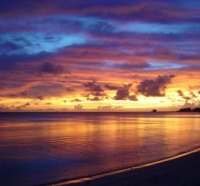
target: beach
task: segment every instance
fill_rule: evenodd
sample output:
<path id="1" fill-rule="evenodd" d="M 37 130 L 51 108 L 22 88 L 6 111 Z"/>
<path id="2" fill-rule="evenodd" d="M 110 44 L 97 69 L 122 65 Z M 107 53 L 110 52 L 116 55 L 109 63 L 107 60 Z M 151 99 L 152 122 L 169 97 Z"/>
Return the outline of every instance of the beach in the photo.
<path id="1" fill-rule="evenodd" d="M 171 185 L 180 186 L 200 186 L 200 149 L 197 149 L 190 152 L 185 153 L 163 160 L 136 167 L 132 167 L 112 172 L 84 178 L 75 180 L 67 181 L 63 181 L 53 184 L 49 185 L 58 186 L 64 185 L 85 186 L 132 186 L 132 185 L 137 186 L 156 185 L 160 185 L 173 186 Z"/>

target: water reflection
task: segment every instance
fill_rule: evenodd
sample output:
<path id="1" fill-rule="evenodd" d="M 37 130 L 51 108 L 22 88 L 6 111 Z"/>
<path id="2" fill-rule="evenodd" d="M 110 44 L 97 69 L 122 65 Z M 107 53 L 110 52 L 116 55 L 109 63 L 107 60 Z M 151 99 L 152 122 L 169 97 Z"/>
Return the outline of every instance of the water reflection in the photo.
<path id="1" fill-rule="evenodd" d="M 101 114 L 76 114 L 52 113 L 44 114 L 14 114 L 0 115 L 0 172 L 1 176 L 0 185 L 29 185 L 43 183 L 67 178 L 71 178 L 113 170 L 128 166 L 141 164 L 177 154 L 178 153 L 192 149 L 200 145 L 200 118 L 198 114 L 167 113 L 163 114 L 133 114 L 129 113 L 119 114 Z"/>

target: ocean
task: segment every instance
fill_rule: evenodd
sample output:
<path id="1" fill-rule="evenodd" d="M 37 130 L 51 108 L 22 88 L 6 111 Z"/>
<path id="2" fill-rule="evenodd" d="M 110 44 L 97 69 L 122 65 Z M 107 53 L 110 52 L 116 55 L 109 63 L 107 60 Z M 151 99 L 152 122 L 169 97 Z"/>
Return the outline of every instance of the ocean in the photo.
<path id="1" fill-rule="evenodd" d="M 200 114 L 196 113 L 190 113 L 166 112 L 164 113 L 0 113 L 0 185 L 21 185 L 35 185 L 49 183 L 65 179 L 72 179 L 120 169 L 132 166 L 140 165 L 151 162 L 167 158 L 200 147 Z"/>

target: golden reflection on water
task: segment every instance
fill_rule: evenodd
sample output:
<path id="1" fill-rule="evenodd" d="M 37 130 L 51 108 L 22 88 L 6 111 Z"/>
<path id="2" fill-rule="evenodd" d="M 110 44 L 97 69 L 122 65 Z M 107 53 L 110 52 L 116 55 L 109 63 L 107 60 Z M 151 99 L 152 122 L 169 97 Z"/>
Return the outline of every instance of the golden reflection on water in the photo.
<path id="1" fill-rule="evenodd" d="M 12 120 L 8 118 L 4 118 L 0 123 L 0 164 L 12 177 L 12 173 L 8 168 L 11 164 L 16 172 L 18 170 L 18 178 L 15 172 L 15 179 L 20 179 L 23 174 L 23 179 L 30 179 L 30 182 L 36 179 L 40 184 L 46 181 L 70 178 L 88 175 L 121 168 L 153 161 L 174 155 L 194 148 L 200 145 L 200 119 L 198 114 L 137 114 L 80 114 L 73 114 L 69 115 L 65 114 L 56 114 L 50 117 L 48 115 L 30 116 L 22 117 Z M 26 167 L 24 170 L 19 165 Z M 34 167 L 36 162 L 38 166 Z M 27 172 L 25 169 L 31 169 Z"/>

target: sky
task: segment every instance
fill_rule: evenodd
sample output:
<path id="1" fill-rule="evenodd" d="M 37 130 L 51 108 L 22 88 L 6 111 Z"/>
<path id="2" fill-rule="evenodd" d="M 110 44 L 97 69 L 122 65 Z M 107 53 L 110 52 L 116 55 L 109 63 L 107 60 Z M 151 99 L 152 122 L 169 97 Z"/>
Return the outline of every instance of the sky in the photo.
<path id="1" fill-rule="evenodd" d="M 93 111 L 97 112 L 108 111 L 150 111 L 154 109 L 161 111 L 176 110 L 183 107 L 196 107 L 200 105 L 200 0 L 194 0 L 110 0 L 17 0 L 0 0 L 0 111 L 79 111 L 88 112 Z"/>

